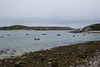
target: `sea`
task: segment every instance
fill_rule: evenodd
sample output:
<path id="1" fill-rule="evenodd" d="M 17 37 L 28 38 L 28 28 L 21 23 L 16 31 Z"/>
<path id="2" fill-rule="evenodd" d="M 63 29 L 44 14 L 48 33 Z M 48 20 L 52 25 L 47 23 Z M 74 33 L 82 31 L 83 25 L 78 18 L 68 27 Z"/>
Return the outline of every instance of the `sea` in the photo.
<path id="1" fill-rule="evenodd" d="M 39 31 L 30 30 L 26 31 L 0 31 L 0 58 L 3 58 L 13 56 L 24 54 L 24 53 L 32 51 L 31 52 L 42 50 L 51 49 L 55 47 L 69 45 L 77 43 L 80 43 L 88 41 L 100 41 L 100 34 L 96 33 L 68 33 L 72 30 L 57 30 L 43 31 Z M 37 38 L 37 40 L 34 39 Z"/>

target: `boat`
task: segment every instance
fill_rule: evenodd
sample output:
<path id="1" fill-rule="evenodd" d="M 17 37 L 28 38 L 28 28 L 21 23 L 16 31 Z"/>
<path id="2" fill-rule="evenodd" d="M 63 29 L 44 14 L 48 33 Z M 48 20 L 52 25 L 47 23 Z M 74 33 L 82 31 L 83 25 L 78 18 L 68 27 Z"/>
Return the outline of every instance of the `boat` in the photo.
<path id="1" fill-rule="evenodd" d="M 28 35 L 30 34 L 25 34 Z"/>
<path id="2" fill-rule="evenodd" d="M 10 34 L 7 34 L 7 36 L 10 36 Z"/>
<path id="3" fill-rule="evenodd" d="M 0 38 L 4 38 L 4 36 L 1 36 Z"/>
<path id="4" fill-rule="evenodd" d="M 75 37 L 75 35 L 72 36 Z"/>
<path id="5" fill-rule="evenodd" d="M 57 34 L 57 36 L 62 36 L 59 34 Z"/>
<path id="6" fill-rule="evenodd" d="M 46 33 L 42 33 L 42 35 L 48 35 Z"/>
<path id="7" fill-rule="evenodd" d="M 86 34 L 83 34 L 83 36 L 86 36 Z"/>
<path id="8" fill-rule="evenodd" d="M 41 38 L 38 37 L 34 38 L 34 40 L 41 40 L 39 39 Z"/>

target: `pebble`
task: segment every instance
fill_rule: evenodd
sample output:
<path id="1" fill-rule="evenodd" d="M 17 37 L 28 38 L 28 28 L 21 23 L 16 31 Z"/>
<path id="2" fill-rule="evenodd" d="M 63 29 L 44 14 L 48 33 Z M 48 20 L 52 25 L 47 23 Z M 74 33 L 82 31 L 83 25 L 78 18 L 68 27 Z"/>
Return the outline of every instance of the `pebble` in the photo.
<path id="1" fill-rule="evenodd" d="M 81 64 L 77 63 L 74 63 L 69 66 L 70 67 L 100 67 L 100 56 L 99 52 L 96 52 L 96 56 L 95 54 L 94 57 L 86 61 L 86 60 L 83 61 L 85 62 Z"/>

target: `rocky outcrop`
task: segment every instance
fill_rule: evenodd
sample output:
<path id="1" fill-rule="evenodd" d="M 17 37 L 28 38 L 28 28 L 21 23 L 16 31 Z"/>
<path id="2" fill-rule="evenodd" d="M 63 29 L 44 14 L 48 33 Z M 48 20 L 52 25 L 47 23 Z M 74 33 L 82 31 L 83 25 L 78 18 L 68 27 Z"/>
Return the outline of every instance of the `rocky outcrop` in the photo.
<path id="1" fill-rule="evenodd" d="M 100 67 L 100 50 L 96 50 L 96 52 L 93 56 L 88 58 L 89 59 L 84 59 L 82 62 L 76 61 L 76 63 L 72 63 L 69 67 Z"/>

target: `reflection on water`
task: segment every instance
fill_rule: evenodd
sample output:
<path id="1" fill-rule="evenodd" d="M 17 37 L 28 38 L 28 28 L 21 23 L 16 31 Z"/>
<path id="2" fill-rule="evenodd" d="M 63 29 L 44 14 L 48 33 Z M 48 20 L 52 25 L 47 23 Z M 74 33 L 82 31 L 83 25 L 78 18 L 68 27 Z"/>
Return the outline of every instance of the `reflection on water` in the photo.
<path id="1" fill-rule="evenodd" d="M 26 52 L 32 51 L 36 51 L 42 49 L 47 49 L 59 46 L 67 45 L 71 44 L 76 43 L 87 41 L 89 41 L 100 40 L 100 34 L 94 33 L 89 34 L 87 33 L 83 34 L 85 33 L 76 33 L 72 34 L 74 33 L 69 33 L 69 31 L 65 30 L 63 31 L 0 31 L 0 37 L 4 37 L 5 38 L 0 38 L 0 57 L 7 56 L 16 55 Z M 38 40 L 34 40 L 34 38 L 41 38 Z M 47 35 L 42 35 L 45 34 Z M 60 36 L 57 35 L 59 34 Z"/>

